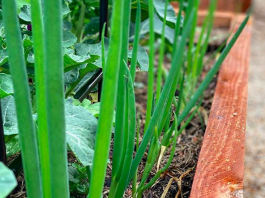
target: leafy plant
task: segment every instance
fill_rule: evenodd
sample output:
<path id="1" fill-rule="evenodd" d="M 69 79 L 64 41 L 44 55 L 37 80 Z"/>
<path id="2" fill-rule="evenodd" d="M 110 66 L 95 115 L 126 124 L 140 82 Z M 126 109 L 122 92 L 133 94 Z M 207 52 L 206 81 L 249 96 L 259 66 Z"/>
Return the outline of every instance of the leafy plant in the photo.
<path id="1" fill-rule="evenodd" d="M 2 70 L 0 77 L 0 89 L 2 108 L 7 114 L 3 115 L 8 155 L 21 151 L 28 197 L 69 197 L 69 191 L 87 194 L 89 198 L 100 198 L 102 195 L 113 127 L 115 122 L 111 185 L 109 197 L 121 198 L 133 178 L 133 197 L 141 198 L 144 191 L 149 188 L 170 165 L 174 155 L 177 138 L 198 111 L 203 94 L 248 21 L 247 17 L 221 54 L 219 58 L 204 79 L 200 82 L 201 73 L 213 23 L 216 0 L 211 0 L 208 16 L 203 25 L 197 45 L 194 45 L 194 38 L 199 0 L 179 0 L 180 10 L 177 18 L 169 2 L 163 0 L 133 1 L 116 0 L 111 3 L 112 13 L 109 39 L 102 38 L 100 43 L 89 41 L 98 31 L 90 28 L 97 22 L 96 9 L 89 17 L 87 9 L 98 8 L 98 1 L 76 1 L 32 0 L 2 0 L 0 14 L 0 66 Z M 136 70 L 148 71 L 148 89 L 147 110 L 144 131 L 140 131 L 139 120 L 137 125 L 134 86 Z M 103 69 L 102 101 L 93 105 L 88 99 L 81 102 L 68 97 L 83 91 L 93 72 L 100 68 Z M 172 43 L 171 68 L 168 75 L 162 75 L 165 49 L 165 45 L 168 41 Z M 155 77 L 155 45 L 157 37 L 161 38 L 157 79 Z M 137 186 L 137 169 L 146 151 L 148 155 L 143 174 Z M 67 144 L 79 162 L 68 167 L 67 156 Z M 149 56 L 144 48 L 139 45 L 140 37 L 148 33 L 148 42 Z M 159 163 L 165 151 L 170 149 L 171 154 L 166 165 L 161 167 Z M 149 181 L 148 176 L 155 163 L 158 163 L 156 175 Z M 178 98 L 174 97 L 177 89 L 180 93 Z M 139 142 L 139 135 L 143 134 L 142 142 Z M 136 22 L 130 31 L 131 21 Z M 84 29 L 84 24 L 89 20 L 89 24 Z M 129 42 L 133 37 L 134 41 L 131 46 Z M 185 18 L 180 14 L 185 11 Z M 5 166 L 0 168 L 7 172 Z M 69 189 L 68 176 L 70 181 Z"/>

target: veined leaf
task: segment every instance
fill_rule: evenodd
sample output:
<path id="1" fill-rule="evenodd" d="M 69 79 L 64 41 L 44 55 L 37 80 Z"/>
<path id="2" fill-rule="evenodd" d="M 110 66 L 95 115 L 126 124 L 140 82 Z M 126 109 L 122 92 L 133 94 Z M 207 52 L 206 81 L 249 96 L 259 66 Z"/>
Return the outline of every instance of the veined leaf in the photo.
<path id="1" fill-rule="evenodd" d="M 83 165 L 86 166 L 92 165 L 94 150 L 95 138 L 97 127 L 98 122 L 96 118 L 83 107 L 81 106 L 77 106 L 73 104 L 73 100 L 72 98 L 68 98 L 65 103 L 66 123 L 67 142 L 73 152 Z"/>
<path id="2" fill-rule="evenodd" d="M 12 170 L 8 169 L 1 161 L 0 163 L 0 173 L 1 177 L 0 182 L 0 198 L 4 198 L 8 196 L 11 191 L 17 186 L 17 181 L 15 176 Z"/>
<path id="3" fill-rule="evenodd" d="M 27 22 L 31 22 L 31 11 L 30 0 L 17 0 L 17 7 L 19 14 L 18 13 L 19 18 L 20 18 L 25 21 Z M 71 12 L 69 8 L 65 3 L 63 0 L 62 13 L 63 18 L 64 18 Z"/>
<path id="4" fill-rule="evenodd" d="M 143 47 L 139 46 L 138 49 L 137 56 L 137 60 L 139 68 L 142 71 L 148 71 L 149 65 L 149 60 L 147 52 Z M 132 58 L 132 51 L 134 50 L 129 50 L 128 53 L 128 58 Z"/>
<path id="5" fill-rule="evenodd" d="M 11 76 L 3 73 L 1 73 L 0 76 L 0 97 L 1 99 L 7 96 L 12 94 L 13 92 L 13 87 L 12 80 Z"/>
<path id="6" fill-rule="evenodd" d="M 9 137 L 7 141 L 6 142 L 6 152 L 7 156 L 10 156 L 15 154 L 19 152 L 20 150 L 19 140 L 19 136 L 17 135 L 11 135 L 6 137 Z"/>
<path id="7" fill-rule="evenodd" d="M 154 29 L 155 33 L 160 35 L 162 31 L 163 25 L 163 23 L 157 15 L 155 13 L 154 18 Z M 174 42 L 175 30 L 172 28 L 168 26 L 166 26 L 165 29 L 165 38 L 171 43 L 173 43 Z M 142 36 L 148 33 L 149 33 L 149 19 L 147 19 L 141 23 L 140 34 Z M 130 40 L 134 39 L 134 35 L 131 35 Z"/>
<path id="8" fill-rule="evenodd" d="M 16 114 L 15 105 L 13 96 L 8 96 L 1 100 L 2 114 L 4 130 L 4 134 L 7 135 L 19 134 L 18 133 L 18 128 Z"/>
<path id="9" fill-rule="evenodd" d="M 63 31 L 63 47 L 69 47 L 73 45 L 77 42 L 77 39 L 75 35 L 69 31 Z"/>
<path id="10" fill-rule="evenodd" d="M 172 4 L 168 4 L 167 8 L 166 23 L 169 27 L 174 28 L 177 20 L 177 17 L 175 12 L 172 6 L 170 5 Z M 162 22 L 164 18 L 165 8 L 166 0 L 154 0 L 154 7 L 158 16 L 159 17 Z"/>
<path id="11" fill-rule="evenodd" d="M 18 11 L 20 11 L 21 8 L 25 5 L 30 5 L 30 0 L 16 0 L 17 6 Z"/>
<path id="12" fill-rule="evenodd" d="M 23 6 L 20 11 L 19 16 L 22 20 L 29 22 L 31 22 L 31 12 L 30 8 L 31 9 L 29 5 L 23 5 Z"/>
<path id="13" fill-rule="evenodd" d="M 0 66 L 4 65 L 7 61 L 8 63 L 8 57 L 7 50 L 5 49 L 1 49 L 0 47 Z"/>

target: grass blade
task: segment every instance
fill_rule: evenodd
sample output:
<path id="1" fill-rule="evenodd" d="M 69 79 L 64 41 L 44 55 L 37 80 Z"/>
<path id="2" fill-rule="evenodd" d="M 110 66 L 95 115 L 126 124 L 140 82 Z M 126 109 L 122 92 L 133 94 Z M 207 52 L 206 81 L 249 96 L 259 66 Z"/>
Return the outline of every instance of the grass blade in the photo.
<path id="1" fill-rule="evenodd" d="M 123 161 L 125 156 L 126 150 L 126 143 L 126 137 L 128 134 L 128 127 L 126 126 L 128 119 L 125 118 L 129 115 L 128 114 L 126 102 L 126 81 L 125 77 L 126 73 L 126 67 L 123 66 L 125 62 L 127 66 L 128 54 L 129 37 L 130 9 L 131 2 L 132 1 L 128 0 L 124 2 L 124 10 L 129 10 L 129 13 L 125 13 L 122 21 L 123 25 L 122 32 L 122 43 L 121 48 L 122 46 L 121 54 L 120 65 L 123 65 L 120 68 L 118 80 L 118 89 L 116 113 L 116 122 L 114 140 L 113 163 L 112 176 L 112 180 L 119 180 L 120 175 L 123 168 Z M 117 188 L 113 186 L 116 183 L 112 182 L 111 188 Z"/>
<path id="2" fill-rule="evenodd" d="M 221 66 L 221 65 L 227 56 L 233 46 L 237 40 L 247 23 L 249 19 L 249 15 L 248 15 L 238 29 L 235 34 L 230 41 L 221 54 L 219 58 L 211 70 L 210 70 L 201 84 L 194 94 L 190 101 L 189 101 L 181 114 L 178 119 L 179 124 L 180 123 L 186 118 L 190 111 L 194 106 L 203 93 L 211 82 L 213 78 L 216 74 Z"/>
<path id="3" fill-rule="evenodd" d="M 154 9 L 153 0 L 148 0 L 148 4 L 149 20 L 149 60 L 148 77 L 147 100 L 146 120 L 145 125 L 145 131 L 146 131 L 150 121 L 152 113 L 153 101 L 153 96 L 154 92 L 153 88 L 154 84 L 154 65 L 155 49 L 154 45 L 155 41 L 154 26 Z"/>
<path id="4" fill-rule="evenodd" d="M 91 179 L 91 184 L 90 189 L 89 198 L 100 198 L 102 191 L 105 177 L 109 151 L 111 135 L 111 131 L 113 119 L 113 115 L 117 94 L 118 75 L 120 68 L 121 51 L 122 37 L 122 24 L 124 8 L 124 0 L 114 0 L 113 3 L 112 28 L 111 27 L 110 45 L 105 70 L 103 83 L 102 90 L 102 97 L 100 111 L 98 127 L 96 138 L 95 149 Z"/>
<path id="5" fill-rule="evenodd" d="M 63 63 L 62 40 L 62 17 L 61 13 L 62 9 L 62 1 L 48 0 L 43 1 L 44 9 L 44 18 L 45 40 L 45 64 L 46 74 L 47 114 L 48 126 L 50 157 L 51 176 L 52 194 L 53 197 L 68 197 L 69 195 L 67 163 L 67 153 L 66 140 L 65 123 L 64 100 Z"/>
<path id="6" fill-rule="evenodd" d="M 161 96 L 155 109 L 154 114 L 147 129 L 142 142 L 139 148 L 133 161 L 129 179 L 133 179 L 132 178 L 142 158 L 150 140 L 153 135 L 153 133 L 158 122 L 161 114 L 163 114 L 164 107 L 167 103 L 167 100 L 169 96 L 174 80 L 177 76 L 178 75 L 181 68 L 182 61 L 183 55 L 183 51 L 186 45 L 186 39 L 188 35 L 191 25 L 192 20 L 194 16 L 194 10 L 189 17 L 189 19 L 183 33 L 180 45 L 176 51 L 172 62 L 172 66 L 162 92 Z"/>
<path id="7" fill-rule="evenodd" d="M 10 72 L 11 72 L 14 90 L 14 95 L 15 99 L 16 109 L 18 124 L 20 144 L 22 155 L 24 172 L 28 197 L 35 198 L 41 198 L 42 196 L 41 192 L 40 173 L 39 161 L 37 147 L 37 141 L 35 131 L 35 127 L 33 122 L 32 113 L 32 109 L 30 99 L 30 95 L 25 63 L 24 59 L 24 55 L 22 46 L 21 35 L 20 27 L 17 15 L 16 0 L 2 0 L 3 16 L 4 23 L 5 27 L 6 39 L 8 48 L 7 49 L 9 57 Z"/>
<path id="8" fill-rule="evenodd" d="M 157 81 L 157 85 L 156 100 L 156 104 L 158 101 L 160 96 L 162 83 L 162 70 L 164 58 L 165 46 L 165 31 L 166 21 L 167 11 L 168 1 L 166 0 L 165 7 L 164 17 L 163 22 L 161 38 L 161 43 L 159 51 L 159 59 L 158 68 Z"/>
<path id="9" fill-rule="evenodd" d="M 42 181 L 42 189 L 44 197 L 51 197 L 50 163 L 49 152 L 49 144 L 47 124 L 46 101 L 46 95 L 45 66 L 44 62 L 45 58 L 44 51 L 44 41 L 43 20 L 42 13 L 41 4 L 40 0 L 31 0 L 31 10 L 32 28 L 34 49 L 35 65 L 36 94 L 36 98 L 38 119 L 38 134 L 37 132 L 38 139 L 40 160 Z"/>
<path id="10" fill-rule="evenodd" d="M 139 0 L 137 1 L 137 5 L 136 17 L 135 30 L 135 34 L 133 46 L 133 49 L 131 63 L 131 69 L 130 67 L 131 76 L 134 83 L 136 70 L 137 60 L 138 49 L 140 37 L 140 31 L 141 15 L 141 5 Z"/>

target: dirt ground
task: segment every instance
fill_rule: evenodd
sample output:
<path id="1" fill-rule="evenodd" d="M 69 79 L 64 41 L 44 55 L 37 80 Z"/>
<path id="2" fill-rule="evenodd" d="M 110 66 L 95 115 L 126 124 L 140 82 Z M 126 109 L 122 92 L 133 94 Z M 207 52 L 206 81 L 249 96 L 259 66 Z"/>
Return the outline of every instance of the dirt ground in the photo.
<path id="1" fill-rule="evenodd" d="M 249 87 L 248 110 L 247 124 L 246 143 L 245 173 L 244 182 L 244 197 L 249 198 L 265 198 L 265 136 L 264 132 L 265 128 L 265 89 L 264 85 L 265 81 L 265 22 L 265 0 L 254 0 L 253 5 L 253 26 L 251 50 L 251 58 L 249 74 Z"/>

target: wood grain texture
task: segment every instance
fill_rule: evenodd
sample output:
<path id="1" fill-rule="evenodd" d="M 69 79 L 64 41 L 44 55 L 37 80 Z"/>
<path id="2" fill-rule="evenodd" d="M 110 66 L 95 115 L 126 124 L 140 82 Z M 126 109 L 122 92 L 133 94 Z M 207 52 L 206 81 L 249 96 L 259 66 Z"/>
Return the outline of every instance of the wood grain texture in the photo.
<path id="1" fill-rule="evenodd" d="M 218 81 L 207 128 L 205 134 L 202 147 L 199 158 L 191 193 L 191 198 L 216 198 L 243 197 L 243 184 L 245 141 L 247 98 L 248 70 L 250 49 L 251 29 L 251 21 L 245 28 L 223 64 L 218 77 Z M 244 17 L 238 16 L 234 31 L 238 28 Z"/>

